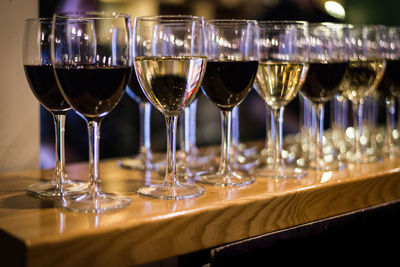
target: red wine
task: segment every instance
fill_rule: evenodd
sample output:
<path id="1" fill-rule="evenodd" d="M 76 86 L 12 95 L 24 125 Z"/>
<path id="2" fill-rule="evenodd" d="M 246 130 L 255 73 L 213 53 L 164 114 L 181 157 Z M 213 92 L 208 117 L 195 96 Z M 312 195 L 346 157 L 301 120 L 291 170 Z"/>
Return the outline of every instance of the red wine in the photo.
<path id="1" fill-rule="evenodd" d="M 258 62 L 256 61 L 209 61 L 207 64 L 206 70 L 201 87 L 204 94 L 222 110 L 230 110 L 242 102 L 252 87 L 253 82 L 257 72 Z"/>
<path id="2" fill-rule="evenodd" d="M 131 72 L 131 67 L 103 67 L 79 66 L 79 68 L 73 67 L 75 68 L 56 68 L 56 72 L 58 80 L 66 98 L 73 108 L 82 115 L 87 118 L 91 118 L 102 117 L 106 115 L 116 106 L 123 94 Z"/>
<path id="3" fill-rule="evenodd" d="M 139 83 L 136 75 L 133 71 L 130 79 L 128 83 L 127 91 L 128 95 L 136 101 L 139 102 L 149 102 L 149 101 L 143 91 Z"/>
<path id="4" fill-rule="evenodd" d="M 349 64 L 345 62 L 334 62 L 332 63 L 310 63 L 305 83 L 302 87 L 301 91 L 303 95 L 313 102 L 322 103 L 327 101 L 337 93 L 345 72 Z"/>
<path id="5" fill-rule="evenodd" d="M 398 96 L 400 96 L 400 61 L 398 60 L 388 60 L 387 62 L 385 71 L 381 82 L 379 86 L 378 87 L 378 93 L 385 97 Z"/>
<path id="6" fill-rule="evenodd" d="M 69 110 L 71 108 L 62 95 L 60 89 L 57 84 L 53 70 L 52 65 L 24 65 L 24 68 L 27 79 L 31 89 L 35 96 L 38 100 L 45 108 L 51 112 L 56 113 L 63 113 Z"/>

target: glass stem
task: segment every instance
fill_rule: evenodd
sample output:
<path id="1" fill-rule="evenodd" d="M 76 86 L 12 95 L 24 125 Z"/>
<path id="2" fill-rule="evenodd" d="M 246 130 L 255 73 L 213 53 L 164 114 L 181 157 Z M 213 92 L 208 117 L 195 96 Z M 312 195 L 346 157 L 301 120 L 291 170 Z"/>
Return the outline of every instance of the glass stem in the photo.
<path id="1" fill-rule="evenodd" d="M 273 151 L 272 147 L 273 145 L 273 141 L 271 135 L 271 120 L 273 116 L 272 111 L 272 109 L 267 105 L 265 105 L 266 109 L 266 124 L 265 143 L 266 160 L 265 163 L 267 164 L 269 159 L 271 155 L 271 151 Z"/>
<path id="2" fill-rule="evenodd" d="M 238 153 L 240 141 L 239 132 L 239 107 L 237 106 L 233 108 L 233 109 L 231 112 L 232 116 L 231 114 L 232 134 L 232 145 Z"/>
<path id="3" fill-rule="evenodd" d="M 190 111 L 189 107 L 185 107 L 183 111 L 180 116 L 181 116 L 179 121 L 180 141 L 179 166 L 179 170 L 183 168 L 185 172 L 189 172 L 188 165 L 188 157 L 190 153 L 189 135 L 190 128 L 189 130 L 190 124 L 189 126 L 190 115 Z"/>
<path id="4" fill-rule="evenodd" d="M 223 110 L 225 111 L 221 111 L 221 126 L 222 130 L 221 155 L 220 164 L 218 172 L 220 174 L 226 174 L 232 172 L 232 170 L 230 160 L 230 150 L 232 138 L 232 112 L 230 109 L 229 111 Z"/>
<path id="5" fill-rule="evenodd" d="M 324 159 L 323 154 L 323 148 L 324 128 L 324 115 L 325 111 L 323 103 L 315 103 L 314 106 L 316 117 L 316 146 L 314 150 L 314 156 L 316 163 L 316 169 L 319 170 L 323 168 Z"/>
<path id="6" fill-rule="evenodd" d="M 177 121 L 178 117 L 176 116 L 165 116 L 167 132 L 167 166 L 166 173 L 164 181 L 164 185 L 171 186 L 175 186 L 179 184 L 176 174 L 176 141 Z"/>
<path id="7" fill-rule="evenodd" d="M 388 97 L 385 99 L 386 111 L 386 140 L 385 140 L 389 155 L 393 152 L 393 133 L 395 121 L 395 101 L 394 97 Z"/>
<path id="8" fill-rule="evenodd" d="M 190 154 L 190 107 L 188 107 L 184 109 L 184 119 L 183 132 L 184 130 L 183 137 L 183 145 L 184 151 L 187 156 Z"/>
<path id="9" fill-rule="evenodd" d="M 151 142 L 150 127 L 151 105 L 149 102 L 140 102 L 139 105 L 140 124 L 140 128 L 139 145 L 141 155 L 147 160 L 151 159 Z"/>
<path id="10" fill-rule="evenodd" d="M 66 116 L 63 112 L 62 114 L 53 114 L 55 129 L 55 145 L 56 161 L 54 182 L 61 187 L 58 189 L 62 190 L 62 184 L 66 183 L 67 177 L 65 166 L 65 137 L 64 139 L 65 133 L 65 124 Z"/>
<path id="11" fill-rule="evenodd" d="M 189 107 L 190 111 L 190 116 L 189 123 L 190 121 L 189 130 L 189 144 L 191 151 L 192 151 L 196 152 L 197 148 L 196 141 L 196 119 L 197 105 L 198 99 L 196 98 L 190 105 Z"/>
<path id="12" fill-rule="evenodd" d="M 353 117 L 354 122 L 355 138 L 355 147 L 354 145 L 355 151 L 355 158 L 357 163 L 361 163 L 362 161 L 363 151 L 363 147 L 361 143 L 361 139 L 363 128 L 363 100 L 359 100 L 361 101 L 357 101 L 353 102 L 353 111 L 354 119 Z"/>
<path id="13" fill-rule="evenodd" d="M 93 120 L 88 121 L 89 151 L 89 194 L 94 198 L 98 197 L 102 192 L 101 185 L 101 181 L 99 175 L 99 150 L 100 130 L 101 120 L 97 121 Z"/>
<path id="14" fill-rule="evenodd" d="M 400 96 L 398 96 L 395 98 L 395 102 L 397 102 L 397 106 L 396 104 L 397 110 L 400 110 Z M 399 128 L 400 126 L 400 117 L 398 114 L 397 119 L 396 126 L 396 130 L 400 130 Z"/>
<path id="15" fill-rule="evenodd" d="M 310 158 L 308 154 L 310 150 L 310 136 L 312 133 L 312 114 L 313 114 L 312 110 L 312 106 L 309 100 L 302 96 L 300 96 L 300 126 L 301 146 L 303 154 L 302 156 L 307 159 Z"/>
<path id="16" fill-rule="evenodd" d="M 282 155 L 283 143 L 283 121 L 284 107 L 282 107 L 278 109 L 272 109 L 273 116 L 271 128 L 271 135 L 274 145 L 272 146 L 273 148 L 273 156 L 274 168 L 277 169 L 281 169 L 284 167 L 284 163 Z"/>

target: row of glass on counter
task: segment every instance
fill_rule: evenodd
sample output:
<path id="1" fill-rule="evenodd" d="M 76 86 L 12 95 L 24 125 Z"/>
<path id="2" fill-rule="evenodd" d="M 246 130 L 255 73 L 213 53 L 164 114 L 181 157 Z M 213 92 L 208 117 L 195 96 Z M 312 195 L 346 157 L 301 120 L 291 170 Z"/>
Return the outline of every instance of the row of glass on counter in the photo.
<path id="1" fill-rule="evenodd" d="M 59 207 L 72 211 L 97 212 L 122 208 L 130 204 L 132 198 L 103 192 L 99 175 L 99 146 L 101 121 L 118 103 L 125 91 L 139 103 L 141 118 L 140 152 L 138 156 L 120 161 L 119 166 L 132 169 L 164 171 L 164 183 L 144 186 L 137 191 L 140 196 L 164 199 L 182 199 L 200 196 L 205 192 L 204 184 L 219 186 L 244 186 L 253 183 L 256 177 L 301 178 L 311 169 L 321 171 L 338 170 L 349 164 L 360 164 L 377 160 L 381 154 L 377 149 L 371 154 L 370 137 L 374 127 L 363 115 L 370 110 L 368 103 L 378 91 L 386 98 L 388 122 L 393 121 L 394 99 L 400 87 L 398 71 L 400 52 L 400 28 L 377 25 L 356 25 L 332 23 L 310 23 L 298 21 L 209 20 L 194 16 L 157 16 L 137 17 L 133 22 L 128 14 L 97 12 L 57 13 L 52 18 L 35 18 L 26 20 L 24 37 L 23 62 L 27 79 L 34 94 L 42 105 L 54 115 L 56 130 L 56 172 L 53 180 L 30 185 L 26 192 L 39 197 L 54 198 Z M 89 133 L 89 183 L 68 180 L 65 169 L 64 138 L 65 113 L 72 108 L 87 122 Z M 261 150 L 240 145 L 237 136 L 237 108 L 253 87 L 261 97 L 267 106 L 267 143 Z M 216 154 L 197 148 L 195 138 L 197 94 L 200 90 L 220 109 L 222 134 L 219 166 L 215 164 Z M 150 145 L 150 127 L 149 123 L 151 104 L 165 115 L 167 130 L 167 152 L 164 161 L 152 156 Z M 300 93 L 302 102 L 299 119 L 303 129 L 296 138 L 283 138 L 284 107 Z M 334 125 L 328 133 L 324 133 L 324 106 L 327 101 L 334 101 L 335 113 Z M 391 158 L 397 154 L 392 138 L 393 128 L 388 127 L 386 136 L 387 142 L 380 151 Z M 351 136 L 342 119 L 346 117 L 348 101 L 353 105 L 354 123 Z M 176 152 L 177 119 L 180 115 L 184 134 L 181 143 L 181 151 Z"/>

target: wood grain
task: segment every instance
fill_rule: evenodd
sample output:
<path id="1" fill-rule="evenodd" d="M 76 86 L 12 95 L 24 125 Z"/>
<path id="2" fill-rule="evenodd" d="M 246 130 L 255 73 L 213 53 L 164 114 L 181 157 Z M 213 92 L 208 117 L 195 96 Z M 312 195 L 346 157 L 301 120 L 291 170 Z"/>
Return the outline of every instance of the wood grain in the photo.
<path id="1" fill-rule="evenodd" d="M 157 200 L 138 197 L 135 192 L 145 182 L 158 183 L 162 181 L 162 176 L 153 173 L 151 180 L 142 172 L 122 169 L 117 166 L 116 160 L 109 160 L 101 162 L 101 174 L 105 191 L 130 195 L 133 203 L 123 210 L 98 214 L 85 214 L 69 212 L 54 208 L 53 202 L 41 200 L 27 196 L 23 190 L 27 185 L 40 179 L 49 179 L 53 172 L 35 170 L 0 174 L 0 230 L 14 241 L 24 243 L 26 264 L 30 266 L 69 266 L 74 265 L 97 266 L 121 266 L 139 264 L 158 260 L 224 244 L 238 240 L 276 231 L 341 214 L 400 199 L 400 160 L 387 160 L 380 163 L 367 164 L 356 168 L 332 172 L 320 173 L 309 171 L 308 175 L 300 179 L 286 179 L 258 178 L 254 184 L 240 188 L 223 188 L 207 186 L 205 195 L 192 199 L 175 201 L 171 200 Z M 86 180 L 87 175 L 87 164 L 76 164 L 68 166 L 68 175 L 74 179 Z"/>

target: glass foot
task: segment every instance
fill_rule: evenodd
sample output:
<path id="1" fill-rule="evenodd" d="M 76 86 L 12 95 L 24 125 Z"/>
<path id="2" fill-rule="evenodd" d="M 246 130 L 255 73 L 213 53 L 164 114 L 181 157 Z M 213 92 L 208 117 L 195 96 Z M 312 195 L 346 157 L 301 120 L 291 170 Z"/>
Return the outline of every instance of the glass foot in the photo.
<path id="1" fill-rule="evenodd" d="M 153 168 L 153 163 L 152 165 L 150 161 L 147 162 L 141 158 L 139 157 L 135 158 L 127 158 L 119 160 L 118 163 L 120 167 L 133 170 L 149 170 Z"/>
<path id="2" fill-rule="evenodd" d="M 26 189 L 28 195 L 35 196 L 41 198 L 50 198 L 61 197 L 62 195 L 66 195 L 70 193 L 76 193 L 85 191 L 89 185 L 85 182 L 78 182 L 69 180 L 63 183 L 59 183 L 54 181 L 48 181 L 36 183 L 28 186 Z"/>
<path id="3" fill-rule="evenodd" d="M 252 157 L 247 158 L 239 155 L 237 157 L 233 159 L 233 169 L 238 170 L 248 171 L 260 165 L 260 161 L 258 158 Z"/>
<path id="4" fill-rule="evenodd" d="M 271 167 L 267 166 L 269 167 L 258 168 L 251 171 L 251 174 L 257 177 L 279 178 L 300 178 L 306 175 L 308 173 L 304 169 L 296 167 L 290 167 L 286 166 L 283 168 L 275 168 Z"/>
<path id="5" fill-rule="evenodd" d="M 95 196 L 89 194 L 81 195 L 71 195 L 62 197 L 57 203 L 58 207 L 66 210 L 78 212 L 84 212 L 88 213 L 90 212 L 97 213 L 101 212 L 114 210 L 123 208 L 127 206 L 131 203 L 131 198 L 127 197 L 119 196 L 111 194 L 106 194 L 102 193 Z"/>
<path id="6" fill-rule="evenodd" d="M 318 165 L 316 161 L 311 161 L 308 166 L 310 169 L 318 171 L 331 171 L 340 170 L 344 169 L 346 165 L 345 164 L 344 162 L 340 161 L 336 160 L 338 161 L 328 162 L 323 162 L 319 164 Z"/>
<path id="7" fill-rule="evenodd" d="M 346 158 L 346 162 L 349 164 L 362 164 L 371 163 L 380 162 L 383 160 L 382 156 L 378 154 L 372 155 L 364 155 L 366 154 L 357 155 L 353 153 L 351 155 L 349 152 Z"/>
<path id="8" fill-rule="evenodd" d="M 185 199 L 197 197 L 205 193 L 205 189 L 202 187 L 197 185 L 183 184 L 170 185 L 166 184 L 161 184 L 159 185 L 152 185 L 145 187 L 139 188 L 137 192 L 141 196 L 159 199 L 170 199 L 174 200 L 181 199 Z"/>
<path id="9" fill-rule="evenodd" d="M 255 178 L 244 173 L 236 171 L 229 173 L 225 173 L 207 174 L 201 175 L 196 178 L 196 182 L 212 185 L 221 186 L 242 186 L 251 184 L 255 182 Z"/>
<path id="10" fill-rule="evenodd" d="M 391 159 L 395 159 L 400 158 L 400 149 L 397 147 L 392 146 L 394 147 L 389 148 L 386 146 L 384 146 L 381 153 L 383 157 Z"/>
<path id="11" fill-rule="evenodd" d="M 199 175 L 206 173 L 209 173 L 215 171 L 215 169 L 214 164 L 202 164 L 200 165 L 196 168 L 189 164 L 186 165 L 181 162 L 178 162 L 176 166 L 176 174 L 177 176 L 180 180 L 185 179 L 192 179 Z M 165 174 L 166 170 L 166 163 L 165 161 L 155 165 L 154 168 L 160 174 Z"/>

